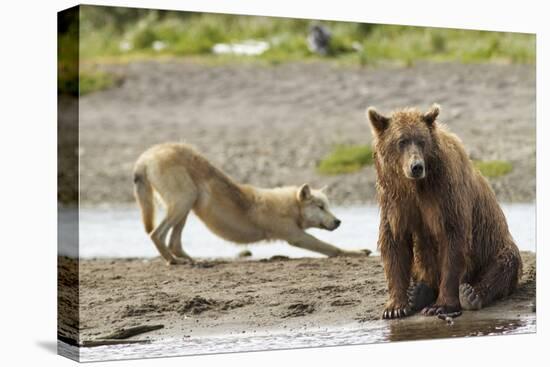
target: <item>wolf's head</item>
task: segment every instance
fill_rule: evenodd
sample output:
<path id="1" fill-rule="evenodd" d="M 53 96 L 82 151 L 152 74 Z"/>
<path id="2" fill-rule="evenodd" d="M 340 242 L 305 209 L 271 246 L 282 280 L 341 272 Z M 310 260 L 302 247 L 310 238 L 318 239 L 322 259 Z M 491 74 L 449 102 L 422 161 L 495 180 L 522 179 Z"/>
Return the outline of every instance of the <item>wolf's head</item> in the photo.
<path id="1" fill-rule="evenodd" d="M 329 204 L 327 196 L 324 194 L 323 189 L 317 190 L 311 189 L 308 184 L 303 184 L 297 191 L 297 199 L 301 214 L 302 228 L 320 228 L 332 231 L 336 229 L 340 225 L 341 221 L 333 215 L 329 209 Z"/>
<path id="2" fill-rule="evenodd" d="M 405 109 L 396 111 L 389 117 L 384 116 L 371 107 L 367 108 L 367 114 L 375 140 L 375 151 L 384 170 L 400 171 L 407 179 L 416 180 L 424 179 L 429 172 L 429 168 L 426 163 L 427 157 L 432 151 L 433 141 L 432 131 L 436 128 L 436 119 L 440 110 L 439 106 L 434 104 L 427 112 L 423 113 L 415 109 Z"/>

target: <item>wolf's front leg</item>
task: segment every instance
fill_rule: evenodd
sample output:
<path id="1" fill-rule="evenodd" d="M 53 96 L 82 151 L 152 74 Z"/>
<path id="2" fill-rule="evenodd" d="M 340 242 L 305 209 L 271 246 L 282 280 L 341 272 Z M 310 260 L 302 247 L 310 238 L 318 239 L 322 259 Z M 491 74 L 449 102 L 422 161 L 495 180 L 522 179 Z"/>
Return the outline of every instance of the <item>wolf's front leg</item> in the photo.
<path id="1" fill-rule="evenodd" d="M 300 233 L 293 234 L 288 241 L 291 245 L 308 250 L 323 254 L 330 257 L 344 255 L 346 254 L 346 251 L 327 243 L 320 240 L 315 237 L 308 234 L 304 232 L 298 232 Z"/>
<path id="2" fill-rule="evenodd" d="M 412 239 L 412 235 L 408 234 L 399 234 L 398 238 L 394 238 L 389 224 L 386 220 L 382 220 L 380 224 L 379 246 L 389 292 L 389 299 L 383 312 L 382 318 L 389 319 L 404 317 L 413 314 L 409 304 L 407 291 L 410 283 L 411 271 L 413 255 Z"/>

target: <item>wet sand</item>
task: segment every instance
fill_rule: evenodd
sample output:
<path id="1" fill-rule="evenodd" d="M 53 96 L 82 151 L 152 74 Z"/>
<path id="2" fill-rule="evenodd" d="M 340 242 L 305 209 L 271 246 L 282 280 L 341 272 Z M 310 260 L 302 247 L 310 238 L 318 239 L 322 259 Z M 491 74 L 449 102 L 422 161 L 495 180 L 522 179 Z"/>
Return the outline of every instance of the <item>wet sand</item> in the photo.
<path id="1" fill-rule="evenodd" d="M 60 336 L 71 337 L 72 332 L 80 329 L 80 341 L 100 339 L 118 329 L 144 325 L 164 324 L 164 328 L 135 337 L 140 340 L 224 335 L 251 334 L 278 330 L 287 332 L 354 325 L 360 328 L 363 323 L 378 320 L 387 297 L 386 285 L 379 257 L 342 258 L 317 258 L 254 260 L 204 261 L 196 265 L 183 265 L 168 267 L 159 259 L 104 259 L 84 260 L 80 262 L 80 292 L 79 325 L 66 309 L 75 295 L 68 287 L 60 287 Z M 533 308 L 536 288 L 535 253 L 523 252 L 524 274 L 518 289 L 513 295 L 481 311 L 464 313 L 454 324 L 480 319 L 480 332 L 487 320 L 515 319 L 526 316 L 535 317 Z M 399 321 L 389 321 L 392 328 L 400 331 L 394 340 L 414 339 L 414 335 L 403 332 L 428 326 L 433 334 L 446 322 L 418 315 Z M 76 281 L 69 272 L 77 264 L 68 258 L 59 258 L 60 285 L 75 285 Z"/>

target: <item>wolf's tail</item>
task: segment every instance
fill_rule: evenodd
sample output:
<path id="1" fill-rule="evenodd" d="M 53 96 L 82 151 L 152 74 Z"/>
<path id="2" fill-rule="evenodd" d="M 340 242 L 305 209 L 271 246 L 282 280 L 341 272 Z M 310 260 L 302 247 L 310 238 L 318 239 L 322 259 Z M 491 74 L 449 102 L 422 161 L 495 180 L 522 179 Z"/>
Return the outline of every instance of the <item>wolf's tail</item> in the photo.
<path id="1" fill-rule="evenodd" d="M 148 234 L 152 232 L 154 228 L 155 216 L 155 212 L 153 188 L 147 177 L 145 167 L 137 167 L 134 173 L 134 193 L 136 200 L 140 207 L 141 211 L 142 219 L 145 229 Z"/>

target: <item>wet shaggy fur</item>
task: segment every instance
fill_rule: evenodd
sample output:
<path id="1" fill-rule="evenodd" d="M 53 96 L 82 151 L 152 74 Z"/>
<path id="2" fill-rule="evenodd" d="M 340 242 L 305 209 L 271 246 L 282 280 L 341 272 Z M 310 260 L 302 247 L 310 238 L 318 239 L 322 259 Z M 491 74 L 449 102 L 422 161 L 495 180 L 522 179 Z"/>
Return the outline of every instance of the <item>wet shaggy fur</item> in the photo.
<path id="1" fill-rule="evenodd" d="M 435 104 L 428 112 L 422 113 L 416 109 L 402 109 L 387 117 L 370 108 L 367 113 L 374 136 L 374 153 L 377 176 L 377 190 L 381 213 L 378 245 L 382 256 L 389 293 L 389 298 L 382 318 L 406 317 L 419 309 L 426 315 L 460 314 L 461 309 L 479 309 L 514 291 L 521 275 L 522 266 L 518 248 L 509 232 L 505 217 L 488 182 L 472 164 L 460 139 L 436 121 L 440 108 Z"/>

